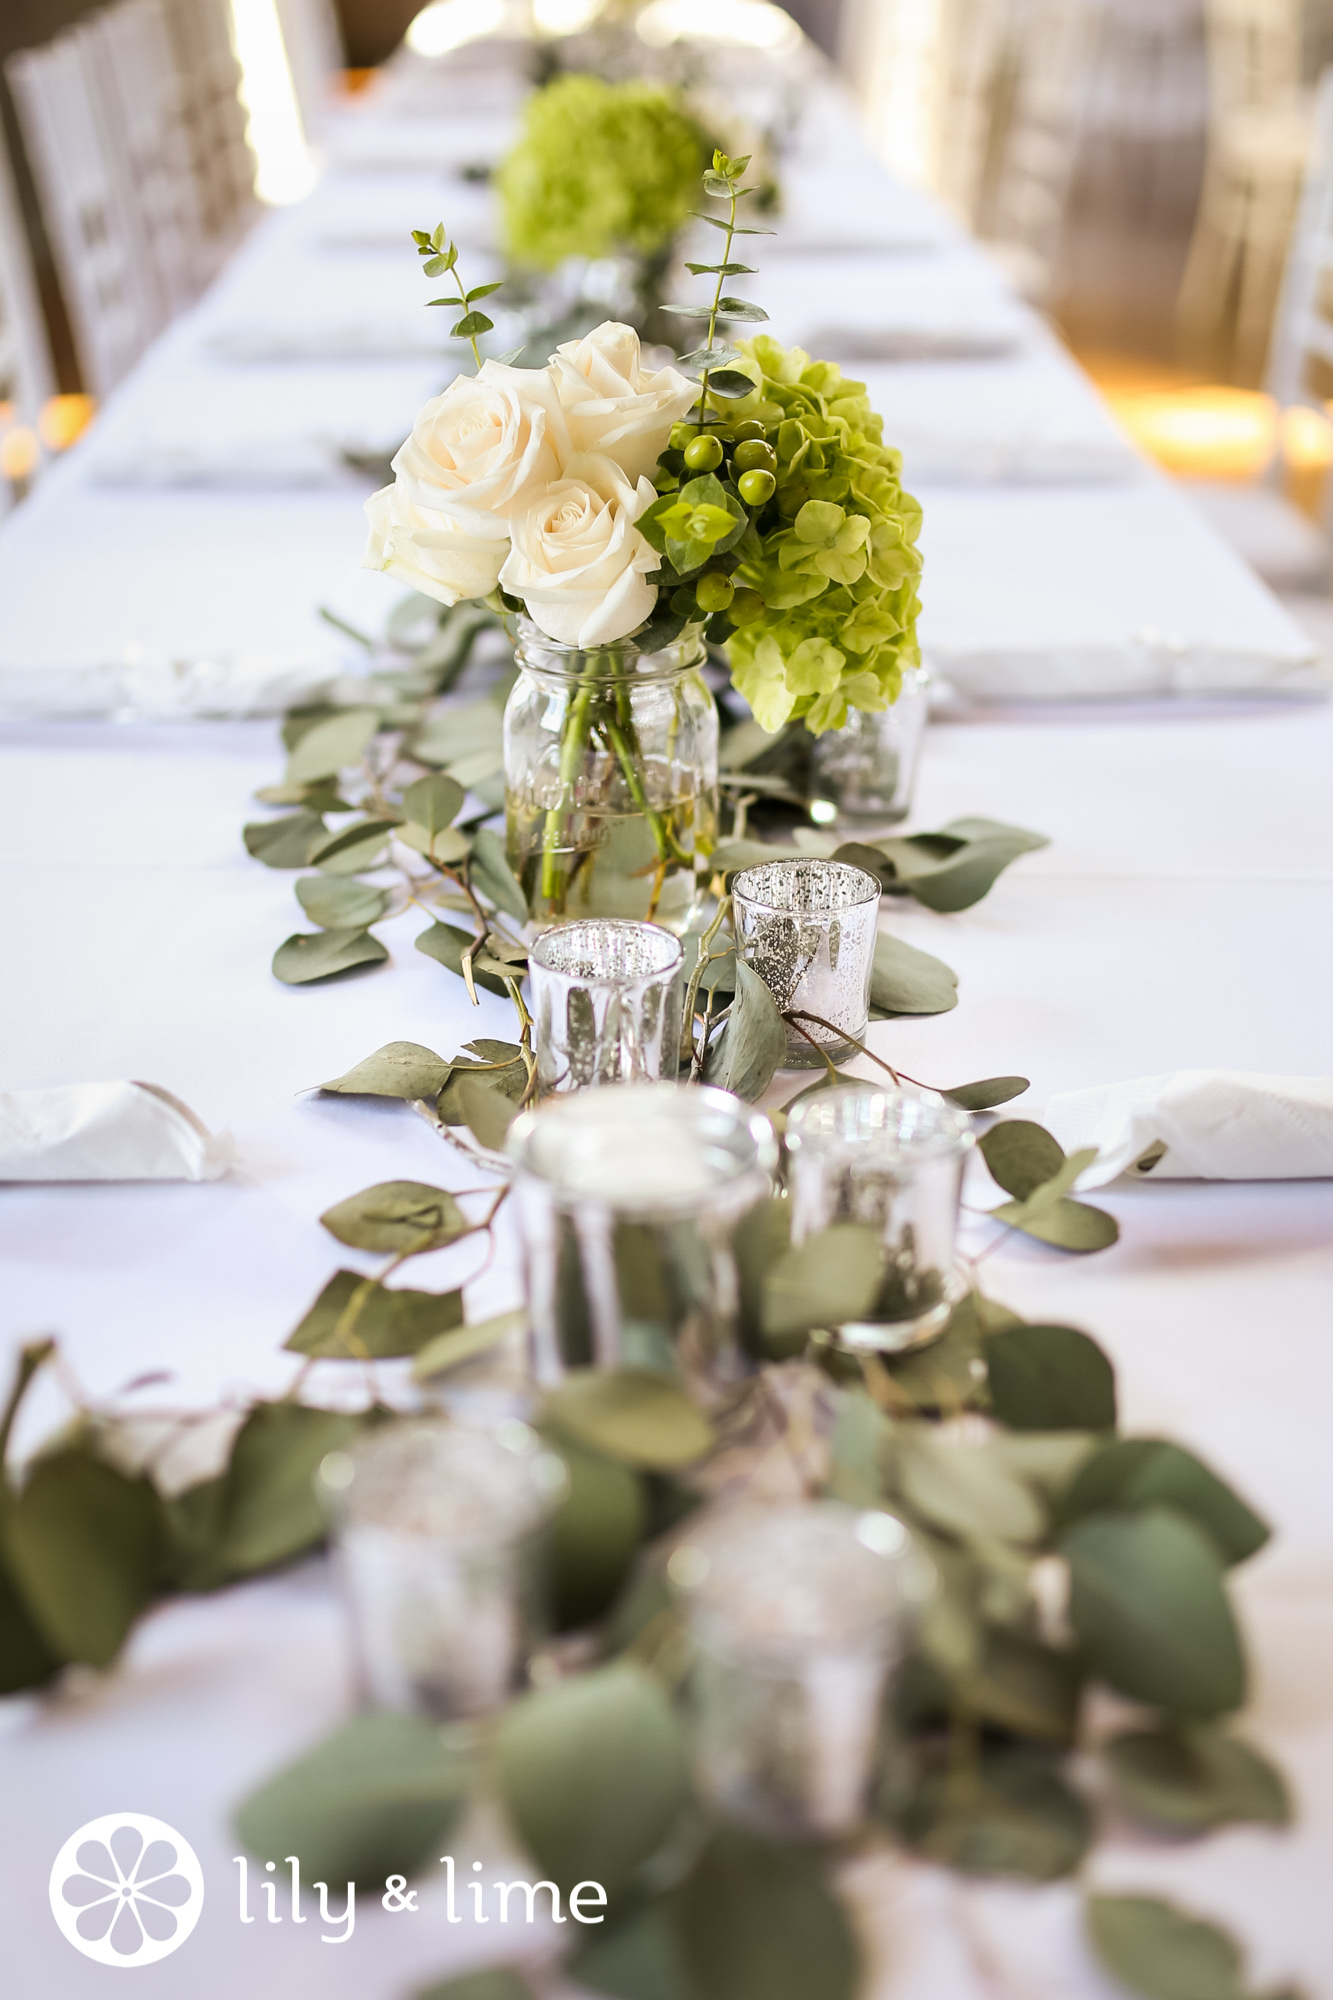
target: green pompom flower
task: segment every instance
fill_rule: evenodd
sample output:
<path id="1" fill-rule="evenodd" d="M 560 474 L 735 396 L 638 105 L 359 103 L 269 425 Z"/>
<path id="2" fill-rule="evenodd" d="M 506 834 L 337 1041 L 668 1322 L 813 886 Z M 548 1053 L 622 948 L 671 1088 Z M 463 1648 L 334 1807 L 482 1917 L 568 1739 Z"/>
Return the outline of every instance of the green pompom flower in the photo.
<path id="1" fill-rule="evenodd" d="M 848 709 L 883 710 L 897 698 L 904 668 L 920 661 L 917 639 L 920 507 L 900 486 L 901 455 L 882 444 L 882 421 L 871 408 L 864 385 L 844 378 L 837 366 L 763 336 L 742 343 L 740 368 L 756 382 L 755 394 L 730 405 L 736 422 L 759 419 L 777 458 L 776 493 L 741 548 L 737 584 L 762 598 L 765 610 L 735 631 L 728 641 L 734 682 L 764 728 L 774 732 L 798 717 L 814 735 L 844 726 Z"/>
<path id="2" fill-rule="evenodd" d="M 681 228 L 694 204 L 708 151 L 703 134 L 672 92 L 643 82 L 609 83 L 593 75 L 570 74 L 556 80 L 529 99 L 518 141 L 497 175 L 505 249 L 516 262 L 531 269 L 551 269 L 571 255 L 594 259 L 627 252 L 646 257 L 664 248 Z"/>

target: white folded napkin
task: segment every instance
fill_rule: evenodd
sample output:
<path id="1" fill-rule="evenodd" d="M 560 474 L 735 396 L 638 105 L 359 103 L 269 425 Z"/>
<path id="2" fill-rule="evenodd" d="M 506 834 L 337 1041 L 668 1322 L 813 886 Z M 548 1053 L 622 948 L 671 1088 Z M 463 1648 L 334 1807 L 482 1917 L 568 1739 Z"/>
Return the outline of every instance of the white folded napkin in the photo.
<path id="1" fill-rule="evenodd" d="M 229 1132 L 214 1137 L 190 1108 L 164 1088 L 142 1082 L 118 1081 L 0 1094 L 0 1182 L 160 1180 L 213 1181 L 234 1163 L 235 1147 Z"/>
<path id="2" fill-rule="evenodd" d="M 1079 1191 L 1103 1186 L 1121 1175 L 1231 1180 L 1333 1177 L 1333 1078 L 1286 1077 L 1214 1070 L 1182 1071 L 1059 1095 L 1046 1105 L 1043 1121 L 1067 1152 L 1094 1145 L 1099 1157 L 1079 1180 Z"/>

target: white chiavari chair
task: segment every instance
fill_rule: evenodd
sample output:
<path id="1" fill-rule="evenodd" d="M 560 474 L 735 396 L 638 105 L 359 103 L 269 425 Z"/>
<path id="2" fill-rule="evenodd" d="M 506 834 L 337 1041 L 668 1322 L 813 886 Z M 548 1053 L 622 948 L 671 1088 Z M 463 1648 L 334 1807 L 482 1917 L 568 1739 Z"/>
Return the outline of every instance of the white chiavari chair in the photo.
<path id="1" fill-rule="evenodd" d="M 255 187 L 256 160 L 247 140 L 247 115 L 240 99 L 241 74 L 234 47 L 230 0 L 162 0 L 165 23 L 173 49 L 181 100 L 182 122 L 203 222 L 200 244 L 205 278 L 218 269 L 258 211 Z"/>
<path id="2" fill-rule="evenodd" d="M 1179 320 L 1184 352 L 1200 365 L 1250 383 L 1262 379 L 1273 314 L 1309 143 L 1309 102 L 1301 83 L 1302 0 L 1206 0 L 1209 82 L 1209 126 L 1205 176 L 1194 237 L 1180 293 Z"/>
<path id="3" fill-rule="evenodd" d="M 0 403 L 7 404 L 18 422 L 33 426 L 45 401 L 53 394 L 55 385 L 38 294 L 34 280 L 22 217 L 5 147 L 0 141 Z"/>
<path id="4" fill-rule="evenodd" d="M 104 116 L 86 61 L 87 37 L 77 29 L 60 35 L 43 48 L 19 52 L 5 65 L 87 386 L 97 397 L 105 396 L 135 362 L 163 320 L 163 309 L 136 230 L 107 157 Z"/>

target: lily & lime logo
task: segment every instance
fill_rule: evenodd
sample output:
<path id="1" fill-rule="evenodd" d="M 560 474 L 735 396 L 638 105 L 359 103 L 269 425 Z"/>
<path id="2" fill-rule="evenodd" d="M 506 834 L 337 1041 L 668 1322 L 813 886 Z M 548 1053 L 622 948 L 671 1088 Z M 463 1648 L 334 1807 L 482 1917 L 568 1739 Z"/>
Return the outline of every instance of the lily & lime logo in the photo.
<path id="1" fill-rule="evenodd" d="M 144 1814 L 124 1812 L 106 1815 L 81 1827 L 61 1848 L 51 1872 L 49 1889 L 52 1912 L 63 1935 L 83 1956 L 108 1966 L 137 1967 L 155 1963 L 178 1949 L 192 1933 L 204 1904 L 204 1882 L 200 1864 L 188 1842 L 168 1824 Z"/>

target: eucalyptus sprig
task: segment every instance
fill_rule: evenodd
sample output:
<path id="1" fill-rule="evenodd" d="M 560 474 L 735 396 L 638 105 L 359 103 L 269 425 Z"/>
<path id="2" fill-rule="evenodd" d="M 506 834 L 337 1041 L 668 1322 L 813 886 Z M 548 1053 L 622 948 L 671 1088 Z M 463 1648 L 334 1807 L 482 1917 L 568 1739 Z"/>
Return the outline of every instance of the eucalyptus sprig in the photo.
<path id="1" fill-rule="evenodd" d="M 415 230 L 411 233 L 427 277 L 433 278 L 452 273 L 458 296 L 433 299 L 427 302 L 430 306 L 446 305 L 463 307 L 463 314 L 450 329 L 451 337 L 468 339 L 479 372 L 483 364 L 476 337 L 493 330 L 494 322 L 484 313 L 473 309 L 475 302 L 499 291 L 504 280 L 494 281 L 465 290 L 458 268 L 458 245 L 448 237 L 442 221 L 430 232 Z"/>
<path id="2" fill-rule="evenodd" d="M 718 320 L 764 322 L 769 315 L 757 305 L 723 292 L 727 278 L 754 274 L 754 268 L 732 261 L 732 246 L 736 235 L 771 235 L 776 232 L 759 227 L 740 225 L 736 219 L 739 201 L 762 190 L 742 185 L 751 155 L 734 160 L 715 149 L 711 168 L 703 176 L 706 193 L 729 203 L 726 220 L 697 210 L 695 218 L 722 232 L 726 238 L 722 261 L 716 264 L 689 262 L 687 268 L 695 275 L 715 275 L 717 280 L 711 305 L 666 305 L 665 310 L 683 317 L 708 319 L 706 345 L 680 358 L 682 366 L 701 366 L 700 402 L 701 422 L 706 426 L 711 420 L 709 395 L 730 399 L 752 395 L 755 385 L 749 376 L 724 364 L 740 358 L 738 349 L 716 343 Z"/>

